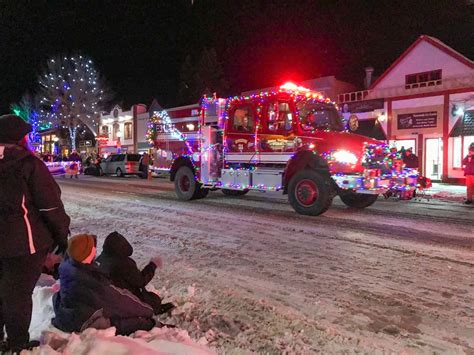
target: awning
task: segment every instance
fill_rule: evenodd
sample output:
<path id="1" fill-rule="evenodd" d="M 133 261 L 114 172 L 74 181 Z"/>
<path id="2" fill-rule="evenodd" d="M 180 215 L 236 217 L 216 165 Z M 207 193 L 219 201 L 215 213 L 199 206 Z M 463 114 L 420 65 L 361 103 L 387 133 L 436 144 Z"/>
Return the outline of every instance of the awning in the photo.
<path id="1" fill-rule="evenodd" d="M 357 130 L 352 132 L 353 133 L 373 138 L 379 140 L 385 140 L 387 139 L 385 133 L 377 119 L 368 119 L 366 120 L 359 120 L 358 123 L 358 128 Z"/>
<path id="2" fill-rule="evenodd" d="M 463 116 L 459 118 L 454 127 L 450 135 L 450 137 L 466 136 L 474 136 L 474 110 L 470 110 L 465 112 Z"/>

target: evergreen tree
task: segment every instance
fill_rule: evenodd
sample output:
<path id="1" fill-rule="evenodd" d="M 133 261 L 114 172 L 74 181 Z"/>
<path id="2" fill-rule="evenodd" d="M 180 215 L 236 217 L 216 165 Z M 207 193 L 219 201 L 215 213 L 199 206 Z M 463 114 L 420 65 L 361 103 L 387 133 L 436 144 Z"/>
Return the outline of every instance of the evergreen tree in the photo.
<path id="1" fill-rule="evenodd" d="M 215 48 L 207 49 L 206 48 L 202 51 L 197 63 L 194 63 L 191 55 L 186 56 L 185 60 L 181 68 L 180 79 L 179 97 L 181 104 L 187 104 L 197 102 L 204 94 L 211 95 L 216 92 L 221 96 L 228 94 L 229 83 L 225 80 L 223 69 L 216 52 Z"/>

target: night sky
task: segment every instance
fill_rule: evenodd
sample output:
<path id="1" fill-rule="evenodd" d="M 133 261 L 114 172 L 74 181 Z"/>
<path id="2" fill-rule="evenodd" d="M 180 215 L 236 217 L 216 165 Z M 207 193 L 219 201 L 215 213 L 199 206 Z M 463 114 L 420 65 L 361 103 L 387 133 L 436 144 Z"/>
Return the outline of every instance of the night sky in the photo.
<path id="1" fill-rule="evenodd" d="M 474 7 L 472 1 L 452 0 L 369 1 L 243 0 L 196 0 L 144 1 L 90 1 L 0 0 L 0 113 L 6 113 L 11 103 L 17 102 L 26 91 L 34 92 L 37 87 L 36 81 L 48 57 L 80 51 L 84 54 L 90 56 L 114 93 L 114 101 L 127 108 L 134 103 L 149 103 L 155 97 L 164 107 L 184 103 L 178 96 L 181 66 L 187 55 L 197 58 L 204 49 L 215 48 L 228 86 L 223 94 L 237 94 L 241 91 L 281 84 L 286 79 L 302 80 L 330 74 L 361 86 L 365 66 L 372 65 L 375 69 L 375 75 L 380 75 L 421 33 L 436 37 L 471 59 L 474 57 Z"/>

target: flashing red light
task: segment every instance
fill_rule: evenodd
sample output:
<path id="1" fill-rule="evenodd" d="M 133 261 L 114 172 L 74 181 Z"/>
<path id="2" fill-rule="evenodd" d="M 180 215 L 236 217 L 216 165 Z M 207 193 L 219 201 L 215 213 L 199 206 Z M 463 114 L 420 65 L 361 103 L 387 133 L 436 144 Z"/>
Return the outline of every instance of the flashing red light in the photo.
<path id="1" fill-rule="evenodd" d="M 280 86 L 280 89 L 286 90 L 299 91 L 309 92 L 310 90 L 304 87 L 300 86 L 297 85 L 291 82 L 286 82 L 284 85 Z"/>

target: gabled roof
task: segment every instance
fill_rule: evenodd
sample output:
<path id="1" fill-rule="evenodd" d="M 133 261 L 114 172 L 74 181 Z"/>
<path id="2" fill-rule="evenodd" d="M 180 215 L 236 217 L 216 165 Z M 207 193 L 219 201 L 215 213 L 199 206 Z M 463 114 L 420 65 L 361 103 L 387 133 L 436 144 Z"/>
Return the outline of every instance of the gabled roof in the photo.
<path id="1" fill-rule="evenodd" d="M 466 111 L 464 115 L 458 119 L 450 135 L 450 137 L 466 136 L 470 136 L 474 135 L 474 110 L 469 110 L 471 111 Z"/>
<path id="2" fill-rule="evenodd" d="M 439 40 L 433 37 L 426 35 L 421 35 L 416 41 L 399 56 L 381 76 L 377 78 L 377 80 L 372 83 L 369 89 L 373 89 L 384 78 L 421 42 L 424 41 L 430 44 L 464 64 L 474 70 L 474 62 Z"/>
<path id="3" fill-rule="evenodd" d="M 154 98 L 151 103 L 149 107 L 148 112 L 151 114 L 153 114 L 154 111 L 162 111 L 163 109 L 161 105 L 159 104 L 158 100 Z"/>

